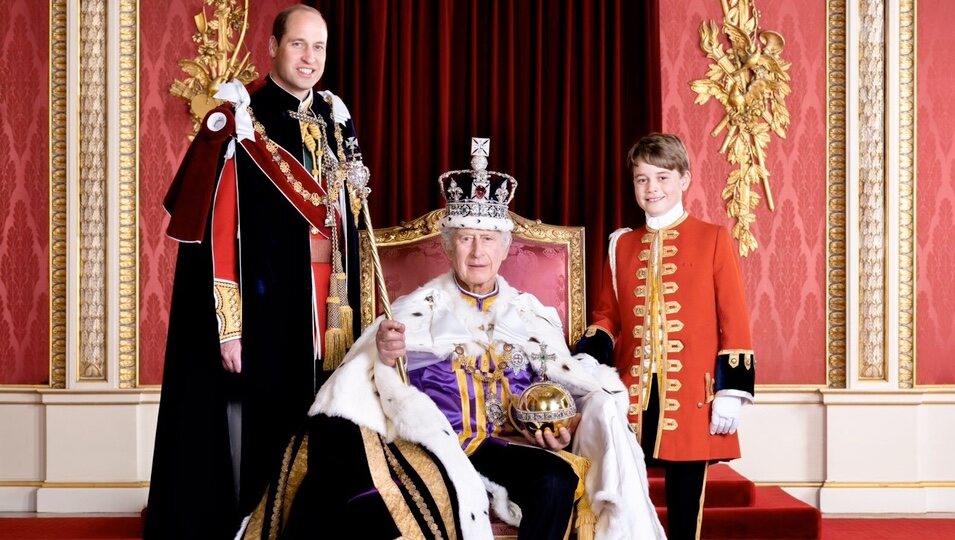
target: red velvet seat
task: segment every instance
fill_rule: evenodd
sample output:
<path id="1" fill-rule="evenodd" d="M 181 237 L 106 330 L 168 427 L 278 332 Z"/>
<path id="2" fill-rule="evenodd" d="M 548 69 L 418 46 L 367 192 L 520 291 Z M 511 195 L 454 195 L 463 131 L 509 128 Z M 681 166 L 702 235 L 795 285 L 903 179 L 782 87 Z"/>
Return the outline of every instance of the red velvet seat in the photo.
<path id="1" fill-rule="evenodd" d="M 585 308 L 583 255 L 584 251 L 584 227 L 566 227 L 550 225 L 526 219 L 511 212 L 515 225 L 508 257 L 502 264 L 500 274 L 513 286 L 520 290 L 532 293 L 544 304 L 556 308 L 560 315 L 568 342 L 572 344 L 582 334 L 585 324 Z M 398 226 L 374 231 L 389 299 L 394 300 L 441 274 L 451 271 L 448 259 L 444 252 L 437 223 L 443 215 L 443 210 L 437 210 Z M 362 328 L 367 327 L 382 310 L 377 294 L 369 240 L 363 230 L 360 244 L 361 272 L 361 306 Z"/>

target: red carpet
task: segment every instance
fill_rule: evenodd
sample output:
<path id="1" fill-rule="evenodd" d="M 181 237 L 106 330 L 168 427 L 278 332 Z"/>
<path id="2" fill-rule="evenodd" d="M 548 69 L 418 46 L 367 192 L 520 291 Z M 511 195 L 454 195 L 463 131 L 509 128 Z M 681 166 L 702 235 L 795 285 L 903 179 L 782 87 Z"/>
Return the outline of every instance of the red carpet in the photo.
<path id="1" fill-rule="evenodd" d="M 0 518 L 0 539 L 35 540 L 55 539 L 60 540 L 81 540 L 102 539 L 127 540 L 140 539 L 142 535 L 142 520 L 138 515 L 128 517 L 18 517 Z"/>
<path id="2" fill-rule="evenodd" d="M 821 519 L 818 510 L 792 497 L 779 488 L 756 486 L 726 465 L 715 465 L 709 471 L 704 513 L 703 538 L 711 540 L 746 539 L 894 540 L 912 539 L 923 540 L 955 540 L 955 519 L 856 519 L 834 518 Z M 131 540 L 141 538 L 142 521 L 139 516 L 122 517 L 0 517 L 0 539 L 35 540 L 91 540 L 98 539 Z M 657 505 L 661 519 L 665 524 L 665 509 L 660 507 L 663 497 L 663 483 L 657 471 L 651 471 L 651 497 Z M 496 527 L 498 533 L 514 534 L 515 530 Z"/>

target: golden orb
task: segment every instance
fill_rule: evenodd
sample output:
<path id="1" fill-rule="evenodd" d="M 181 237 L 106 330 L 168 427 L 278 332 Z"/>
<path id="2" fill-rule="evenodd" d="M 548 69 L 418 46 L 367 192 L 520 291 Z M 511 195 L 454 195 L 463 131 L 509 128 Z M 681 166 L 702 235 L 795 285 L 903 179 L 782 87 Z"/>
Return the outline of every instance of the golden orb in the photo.
<path id="1" fill-rule="evenodd" d="M 524 390 L 514 408 L 514 415 L 516 419 L 524 424 L 532 433 L 538 430 L 549 429 L 556 434 L 559 428 L 566 425 L 566 421 L 574 417 L 577 413 L 576 406 L 572 397 L 567 390 L 560 385 L 550 381 L 541 381 L 531 385 Z"/>

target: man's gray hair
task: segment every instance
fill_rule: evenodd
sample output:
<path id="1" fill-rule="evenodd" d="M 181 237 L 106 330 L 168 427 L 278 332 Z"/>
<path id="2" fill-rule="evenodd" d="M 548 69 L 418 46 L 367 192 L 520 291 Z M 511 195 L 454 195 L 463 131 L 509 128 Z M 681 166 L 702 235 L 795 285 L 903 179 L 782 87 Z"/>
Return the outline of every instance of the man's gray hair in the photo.
<path id="1" fill-rule="evenodd" d="M 460 228 L 443 228 L 441 230 L 442 244 L 445 252 L 450 253 L 453 247 L 453 242 L 456 231 L 460 231 Z M 500 233 L 500 236 L 502 244 L 505 249 L 509 248 L 512 241 L 512 236 L 511 231 L 482 231 L 480 232 L 495 232 Z"/>

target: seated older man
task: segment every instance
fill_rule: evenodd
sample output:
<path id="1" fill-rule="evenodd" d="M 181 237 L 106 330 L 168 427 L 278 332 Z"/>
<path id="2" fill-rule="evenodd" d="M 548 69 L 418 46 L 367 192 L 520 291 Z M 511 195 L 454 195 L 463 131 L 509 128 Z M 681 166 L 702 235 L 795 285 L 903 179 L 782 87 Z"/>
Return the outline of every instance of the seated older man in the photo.
<path id="1" fill-rule="evenodd" d="M 307 440 L 292 441 L 281 473 L 251 520 L 247 538 L 277 530 L 290 539 L 318 531 L 346 533 L 360 538 L 487 538 L 491 535 L 487 492 L 491 492 L 492 508 L 501 519 L 519 527 L 518 539 L 562 539 L 567 536 L 578 488 L 584 485 L 596 522 L 596 538 L 644 539 L 665 537 L 648 494 L 642 452 L 626 422 L 627 393 L 613 369 L 602 366 L 588 356 L 571 357 L 556 310 L 511 287 L 498 273 L 510 245 L 512 223 L 506 210 L 517 185 L 512 177 L 479 168 L 466 175 L 447 173 L 439 180 L 449 206 L 440 227 L 452 270 L 396 301 L 392 307 L 394 320 L 380 319 L 359 338 L 344 362 L 319 393 L 311 410 Z M 508 421 L 513 404 L 544 368 L 550 379 L 561 384 L 573 395 L 580 413 L 555 432 L 519 430 Z M 407 356 L 409 385 L 403 384 L 393 367 L 400 356 Z M 573 443 L 573 451 L 585 460 L 561 451 Z"/>

